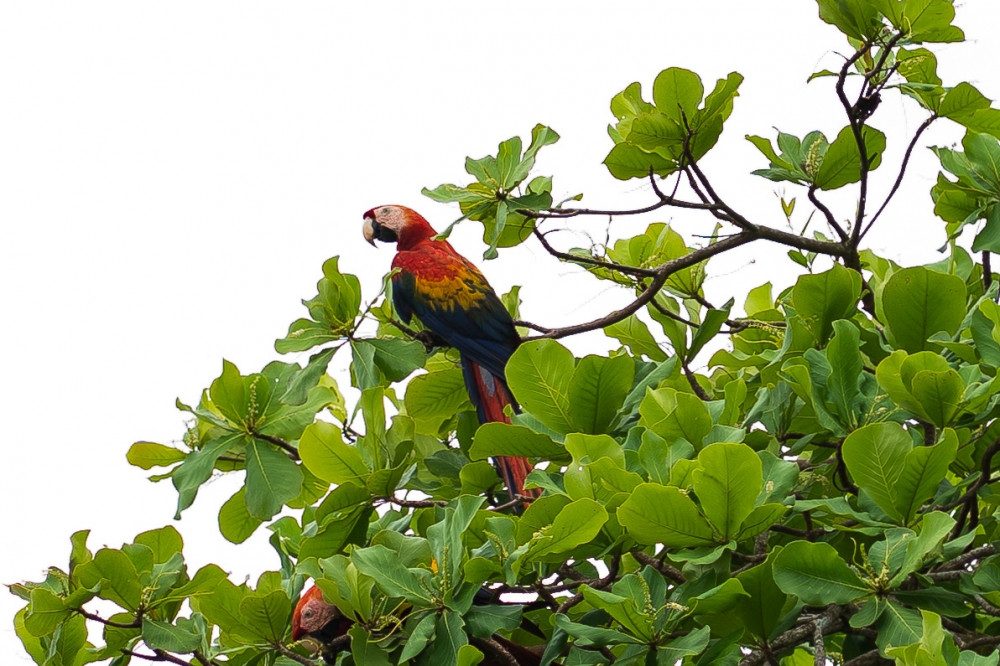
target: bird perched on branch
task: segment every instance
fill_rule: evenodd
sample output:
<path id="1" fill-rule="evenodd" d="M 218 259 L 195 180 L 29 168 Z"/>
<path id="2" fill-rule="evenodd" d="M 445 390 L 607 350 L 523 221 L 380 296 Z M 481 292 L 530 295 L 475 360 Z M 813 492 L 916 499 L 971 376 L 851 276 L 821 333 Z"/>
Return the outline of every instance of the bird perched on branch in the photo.
<path id="1" fill-rule="evenodd" d="M 355 621 L 345 616 L 335 605 L 326 602 L 319 587 L 311 586 L 301 597 L 294 610 L 292 620 L 292 637 L 294 641 L 312 638 L 319 646 L 319 652 L 327 663 L 334 664 L 338 653 L 346 649 L 350 643 L 346 634 Z M 488 639 L 479 639 L 474 641 L 484 654 L 483 666 L 508 666 L 512 663 L 522 666 L 538 666 L 541 662 L 541 653 L 544 649 L 544 644 L 530 648 L 521 646 L 498 634 L 494 634 Z M 491 599 L 489 592 L 484 589 L 477 592 L 474 603 L 487 604 Z M 540 633 L 537 628 L 530 624 L 526 628 L 534 633 Z"/>
<path id="2" fill-rule="evenodd" d="M 504 408 L 518 409 L 505 378 L 505 366 L 520 342 L 511 316 L 479 270 L 473 264 L 456 252 L 447 241 L 435 239 L 436 232 L 422 216 L 407 207 L 385 204 L 364 213 L 364 238 L 374 246 L 376 240 L 398 244 L 392 267 L 399 270 L 392 276 L 393 302 L 397 313 L 407 324 L 415 314 L 434 337 L 459 351 L 467 392 L 477 411 L 480 423 L 511 421 Z M 533 467 L 524 457 L 496 457 L 494 463 L 513 500 L 519 496 L 538 497 L 539 490 L 525 491 L 525 478 Z"/>

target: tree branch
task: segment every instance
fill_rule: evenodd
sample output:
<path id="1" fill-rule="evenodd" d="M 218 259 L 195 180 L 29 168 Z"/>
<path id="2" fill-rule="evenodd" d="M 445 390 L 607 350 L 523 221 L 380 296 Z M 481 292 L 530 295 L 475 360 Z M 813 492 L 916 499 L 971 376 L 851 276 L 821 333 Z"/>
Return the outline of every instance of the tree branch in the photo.
<path id="1" fill-rule="evenodd" d="M 821 614 L 786 631 L 769 643 L 770 652 L 777 654 L 810 639 L 815 640 L 817 631 L 822 637 L 842 630 L 848 625 L 840 615 L 844 607 L 831 603 Z M 766 661 L 767 655 L 761 650 L 754 650 L 740 661 L 740 666 L 758 666 Z"/>
<path id="2" fill-rule="evenodd" d="M 485 652 L 487 652 L 498 658 L 500 663 L 506 664 L 509 666 L 520 666 L 518 662 L 511 653 L 498 642 L 492 638 L 481 638 L 469 635 L 469 643 Z"/>
<path id="3" fill-rule="evenodd" d="M 662 264 L 655 269 L 656 275 L 642 293 L 628 305 L 605 316 L 590 322 L 561 328 L 550 329 L 547 333 L 526 339 L 559 338 L 602 328 L 622 320 L 633 314 L 648 302 L 657 294 L 671 274 L 698 263 L 732 248 L 740 246 L 754 240 L 753 234 L 741 233 Z"/>
<path id="4" fill-rule="evenodd" d="M 296 448 L 289 443 L 280 438 L 270 435 L 264 434 L 257 432 L 251 432 L 253 437 L 266 441 L 286 451 L 291 459 L 297 461 L 301 460 L 299 454 Z"/>
<path id="5" fill-rule="evenodd" d="M 154 662 L 166 662 L 183 666 L 195 666 L 192 662 L 186 661 L 168 653 L 160 649 L 156 649 L 153 654 L 145 654 L 122 648 L 121 653 L 128 656 Z"/>
<path id="6" fill-rule="evenodd" d="M 907 147 L 898 175 L 886 198 L 861 232 L 858 241 L 865 236 L 880 216 L 896 193 L 900 186 L 913 151 L 918 140 L 923 133 L 938 116 L 932 113 L 918 128 Z"/>
<path id="7" fill-rule="evenodd" d="M 281 643 L 275 646 L 280 654 L 304 666 L 315 666 L 316 661 L 300 655 L 291 650 Z"/>
<path id="8" fill-rule="evenodd" d="M 631 554 L 641 564 L 652 567 L 668 578 L 679 584 L 687 582 L 681 571 L 661 560 L 643 551 L 632 551 Z"/>
<path id="9" fill-rule="evenodd" d="M 652 277 L 656 274 L 655 269 L 648 269 L 609 262 L 590 257 L 583 257 L 560 251 L 555 249 L 548 242 L 544 234 L 539 231 L 535 226 L 532 231 L 547 252 L 551 255 L 565 261 L 594 266 L 638 277 Z"/>
<path id="10" fill-rule="evenodd" d="M 849 239 L 848 235 L 836 220 L 828 207 L 820 201 L 816 195 L 817 186 L 813 185 L 808 188 L 807 193 L 808 198 L 813 204 L 824 216 L 829 226 L 835 231 L 842 242 L 847 243 Z"/>
<path id="11" fill-rule="evenodd" d="M 106 626 L 125 629 L 142 627 L 141 610 L 137 612 L 135 619 L 129 623 L 121 623 L 102 618 L 98 615 L 89 612 L 81 608 L 72 609 L 76 612 L 86 618 L 100 623 Z"/>
<path id="12" fill-rule="evenodd" d="M 616 555 L 611 560 L 608 566 L 609 570 L 607 575 L 589 586 L 594 589 L 604 589 L 613 583 L 617 578 L 621 557 Z M 574 595 L 559 605 L 555 612 L 563 614 L 570 608 L 581 602 L 583 599 L 582 591 Z"/>

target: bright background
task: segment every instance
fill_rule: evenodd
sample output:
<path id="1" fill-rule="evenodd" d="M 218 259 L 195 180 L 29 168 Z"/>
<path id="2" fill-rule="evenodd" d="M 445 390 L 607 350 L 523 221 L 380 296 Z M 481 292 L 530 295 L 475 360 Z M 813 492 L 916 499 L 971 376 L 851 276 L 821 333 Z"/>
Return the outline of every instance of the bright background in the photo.
<path id="1" fill-rule="evenodd" d="M 184 433 L 184 417 L 172 407 L 176 397 L 193 404 L 229 358 L 248 374 L 278 357 L 271 346 L 304 311 L 299 300 L 313 296 L 323 260 L 339 253 L 343 270 L 358 274 L 372 299 L 392 256 L 362 243 L 361 212 L 381 203 L 400 203 L 419 209 L 440 229 L 458 216 L 457 210 L 421 197 L 420 187 L 469 182 L 463 159 L 494 153 L 498 142 L 546 123 L 563 135 L 559 144 L 543 149 L 535 172 L 555 175 L 555 198 L 586 192 L 583 205 L 631 207 L 653 201 L 647 183 L 614 181 L 600 163 L 612 144 L 606 134 L 609 99 L 632 81 L 642 81 L 647 96 L 656 73 L 670 65 L 695 69 L 708 87 L 734 69 L 747 77 L 720 143 L 702 164 L 725 199 L 756 221 L 784 226 L 775 191 L 800 198 L 796 221 L 800 228 L 809 207 L 799 188 L 782 188 L 748 173 L 767 162 L 742 136 L 822 129 L 831 139 L 845 123 L 828 78 L 804 85 L 811 71 L 838 67 L 848 46 L 834 29 L 818 21 L 815 3 L 786 1 L 508 2 L 498 9 L 465 2 L 46 2 L 11 0 L 0 5 L 0 243 L 2 459 L 0 486 L 5 538 L 0 551 L 0 582 L 42 579 L 47 565 L 66 566 L 71 532 L 89 527 L 91 550 L 128 541 L 138 532 L 171 523 L 177 496 L 169 482 L 153 485 L 124 459 L 136 439 L 173 443 Z M 534 241 L 483 266 L 498 292 L 522 283 L 523 317 L 549 327 L 587 321 L 628 300 L 629 294 L 551 260 Z M 932 216 L 928 193 L 938 170 L 929 150 L 916 151 L 907 185 L 865 244 L 907 265 L 934 261 L 944 225 Z M 262 528 L 244 547 L 232 547 L 216 533 L 216 512 L 241 481 L 237 475 L 208 484 L 178 524 L 191 570 L 214 560 L 240 581 L 278 565 Z M 957 12 L 968 43 L 935 48 L 946 86 L 968 79 L 990 98 L 1000 98 L 1000 43 L 994 38 L 1000 10 L 994 0 L 966 0 Z M 797 271 L 783 253 L 756 245 L 712 262 L 706 290 L 717 304 L 769 279 L 779 288 L 791 284 Z M 874 180 L 872 201 L 880 203 L 902 155 L 899 132 L 912 133 L 924 116 L 912 102 L 889 93 L 873 124 L 889 134 L 889 153 Z M 641 220 L 620 218 L 611 225 L 612 236 L 638 234 L 649 221 L 670 221 L 686 233 L 710 234 L 714 223 L 705 216 L 665 210 Z M 0 663 L 27 663 L 10 623 L 21 601 L 3 592 L 0 596 Z M 563 248 L 603 240 L 608 221 L 570 222 L 556 241 Z M 451 238 L 459 250 L 481 263 L 481 230 L 467 222 Z M 927 134 L 928 142 L 947 146 L 961 133 L 943 120 Z M 599 333 L 567 342 L 579 353 L 614 346 Z"/>

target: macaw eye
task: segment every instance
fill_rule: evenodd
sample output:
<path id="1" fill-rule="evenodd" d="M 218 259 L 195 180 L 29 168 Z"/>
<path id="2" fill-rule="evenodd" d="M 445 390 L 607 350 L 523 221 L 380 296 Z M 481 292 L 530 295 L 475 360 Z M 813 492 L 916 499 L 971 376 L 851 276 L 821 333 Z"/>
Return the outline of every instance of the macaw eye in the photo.
<path id="1" fill-rule="evenodd" d="M 310 618 L 314 615 L 314 611 L 311 609 L 305 609 L 302 614 L 304 618 Z"/>

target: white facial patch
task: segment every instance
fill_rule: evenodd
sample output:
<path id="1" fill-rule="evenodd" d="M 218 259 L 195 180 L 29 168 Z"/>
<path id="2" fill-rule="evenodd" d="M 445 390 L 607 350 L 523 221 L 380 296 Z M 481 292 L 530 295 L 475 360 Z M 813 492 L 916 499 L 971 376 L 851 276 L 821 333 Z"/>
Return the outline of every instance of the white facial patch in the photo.
<path id="1" fill-rule="evenodd" d="M 378 209 L 376 216 L 376 221 L 381 225 L 398 233 L 405 226 L 405 220 L 402 208 L 394 206 L 385 206 Z"/>

